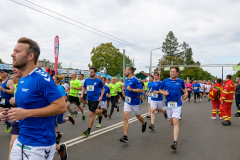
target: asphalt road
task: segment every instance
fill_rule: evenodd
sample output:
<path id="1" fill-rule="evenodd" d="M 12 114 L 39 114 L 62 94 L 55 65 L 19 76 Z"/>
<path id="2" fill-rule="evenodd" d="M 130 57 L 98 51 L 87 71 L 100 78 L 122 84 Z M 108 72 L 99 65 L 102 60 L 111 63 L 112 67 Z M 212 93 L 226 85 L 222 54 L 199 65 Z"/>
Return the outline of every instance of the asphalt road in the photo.
<path id="1" fill-rule="evenodd" d="M 89 119 L 87 106 L 83 109 L 86 111 L 87 119 L 83 121 L 80 113 L 75 118 L 76 122 L 75 126 L 68 122 L 59 126 L 60 130 L 64 135 L 60 143 L 66 143 L 68 147 L 69 160 L 99 160 L 103 159 L 112 160 L 128 160 L 132 159 L 141 160 L 149 159 L 178 160 L 224 160 L 228 159 L 233 160 L 240 160 L 239 144 L 240 124 L 240 119 L 233 117 L 237 110 L 234 102 L 232 109 L 232 126 L 222 126 L 222 120 L 211 120 L 211 103 L 204 99 L 201 103 L 199 100 L 196 104 L 192 101 L 183 103 L 182 112 L 183 118 L 180 122 L 180 132 L 178 142 L 178 150 L 173 152 L 170 146 L 173 141 L 173 127 L 169 125 L 168 121 L 164 118 L 163 114 L 156 114 L 155 128 L 154 132 L 147 128 L 145 133 L 141 133 L 141 124 L 135 117 L 133 112 L 131 113 L 128 137 L 129 143 L 125 144 L 118 141 L 123 135 L 123 130 L 122 126 L 123 118 L 123 102 L 120 106 L 120 112 L 114 112 L 112 118 L 103 118 L 101 128 L 97 128 L 95 127 L 98 121 L 95 121 L 90 135 L 87 139 L 80 134 L 87 129 Z M 10 139 L 10 135 L 4 133 L 5 125 L 0 124 L 0 159 L 3 160 L 7 159 L 8 151 L 8 147 Z M 147 113 L 147 100 L 142 105 L 141 110 L 142 114 Z M 54 160 L 60 159 L 60 157 L 56 152 Z M 145 118 L 149 126 L 150 122 L 150 119 Z M 64 115 L 67 116 L 68 112 Z"/>

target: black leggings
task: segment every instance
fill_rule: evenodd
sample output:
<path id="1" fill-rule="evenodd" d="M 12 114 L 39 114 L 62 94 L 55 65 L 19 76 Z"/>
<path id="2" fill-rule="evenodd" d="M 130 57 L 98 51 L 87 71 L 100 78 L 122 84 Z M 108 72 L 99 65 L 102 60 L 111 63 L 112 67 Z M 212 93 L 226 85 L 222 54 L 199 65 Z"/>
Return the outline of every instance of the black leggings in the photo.
<path id="1" fill-rule="evenodd" d="M 196 100 L 196 98 L 200 98 L 199 92 L 194 92 L 194 100 Z"/>
<path id="2" fill-rule="evenodd" d="M 118 98 L 120 96 L 124 101 L 125 99 L 123 96 L 122 92 L 118 92 Z"/>
<path id="3" fill-rule="evenodd" d="M 117 108 L 116 104 L 118 103 L 118 95 L 114 96 L 111 96 L 111 109 L 110 116 L 113 114 L 114 110 L 114 108 Z"/>
<path id="4" fill-rule="evenodd" d="M 239 116 L 240 115 L 240 111 L 239 113 L 240 109 L 240 94 L 235 94 L 235 100 L 238 111 Z"/>
<path id="5" fill-rule="evenodd" d="M 193 92 L 189 91 L 188 92 L 188 99 L 191 99 L 191 93 Z"/>

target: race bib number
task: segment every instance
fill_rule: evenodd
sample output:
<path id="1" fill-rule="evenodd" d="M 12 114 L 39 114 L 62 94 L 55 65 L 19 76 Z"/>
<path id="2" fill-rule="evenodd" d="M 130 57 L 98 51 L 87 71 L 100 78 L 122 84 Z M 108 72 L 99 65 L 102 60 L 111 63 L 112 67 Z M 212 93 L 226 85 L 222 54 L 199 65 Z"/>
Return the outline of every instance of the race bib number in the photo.
<path id="1" fill-rule="evenodd" d="M 129 104 L 131 103 L 131 97 L 126 96 L 125 98 L 125 102 Z"/>
<path id="2" fill-rule="evenodd" d="M 2 99 L 1 102 L 2 105 L 5 105 L 5 99 Z"/>
<path id="3" fill-rule="evenodd" d="M 79 94 L 83 93 L 82 92 L 82 90 L 79 90 Z"/>
<path id="4" fill-rule="evenodd" d="M 104 101 L 100 101 L 99 104 L 101 106 L 105 105 L 104 104 Z"/>
<path id="5" fill-rule="evenodd" d="M 188 88 L 187 91 L 190 91 L 190 88 Z"/>
<path id="6" fill-rule="evenodd" d="M 199 88 L 195 87 L 194 87 L 195 90 Z"/>
<path id="7" fill-rule="evenodd" d="M 88 85 L 87 87 L 87 91 L 94 91 L 94 85 Z"/>
<path id="8" fill-rule="evenodd" d="M 168 102 L 168 108 L 177 108 L 177 102 Z"/>
<path id="9" fill-rule="evenodd" d="M 152 93 L 150 93 L 149 96 L 152 97 Z"/>
<path id="10" fill-rule="evenodd" d="M 152 94 L 152 98 L 158 98 L 158 94 Z"/>

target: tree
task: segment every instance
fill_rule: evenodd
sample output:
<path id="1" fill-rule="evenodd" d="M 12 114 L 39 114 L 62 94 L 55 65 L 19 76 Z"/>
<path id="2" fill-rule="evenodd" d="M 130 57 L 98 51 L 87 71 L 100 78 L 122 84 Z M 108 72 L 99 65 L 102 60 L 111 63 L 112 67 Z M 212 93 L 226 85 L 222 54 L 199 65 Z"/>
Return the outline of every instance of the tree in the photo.
<path id="1" fill-rule="evenodd" d="M 170 31 L 167 35 L 165 39 L 165 42 L 163 42 L 162 47 L 162 52 L 167 54 L 163 56 L 165 57 L 164 58 L 167 64 L 169 64 L 173 65 L 175 60 L 180 56 L 179 53 L 179 44 L 172 31 Z"/>
<path id="2" fill-rule="evenodd" d="M 1 60 L 3 59 L 0 59 L 0 63 L 5 63 Z"/>
<path id="3" fill-rule="evenodd" d="M 240 70 L 238 70 L 232 77 L 232 81 L 236 81 L 234 80 L 238 77 L 240 77 Z M 239 66 L 240 66 L 240 63 L 236 64 Z"/>
<path id="4" fill-rule="evenodd" d="M 109 75 L 111 76 L 115 76 L 119 74 L 122 76 L 123 70 L 123 54 L 116 48 L 111 44 L 113 43 L 103 43 L 98 46 L 99 47 L 94 47 L 91 52 L 90 55 L 91 55 L 91 59 L 92 65 L 90 64 L 88 65 L 90 69 L 90 67 L 95 67 L 99 70 L 105 70 L 107 69 Z M 127 56 L 125 56 L 125 67 L 132 66 L 132 60 Z"/>
<path id="5" fill-rule="evenodd" d="M 50 60 L 44 59 L 42 60 L 45 61 L 45 65 L 51 67 L 55 67 L 55 63 L 51 62 Z M 62 66 L 62 62 L 58 62 L 58 69 L 62 69 L 63 67 Z"/>
<path id="6" fill-rule="evenodd" d="M 196 63 L 193 61 L 192 54 L 193 56 L 192 49 L 186 42 L 183 42 L 183 44 L 180 44 L 181 50 L 181 52 L 179 54 L 180 59 L 181 59 L 183 60 L 183 64 L 186 65 L 190 65 Z"/>

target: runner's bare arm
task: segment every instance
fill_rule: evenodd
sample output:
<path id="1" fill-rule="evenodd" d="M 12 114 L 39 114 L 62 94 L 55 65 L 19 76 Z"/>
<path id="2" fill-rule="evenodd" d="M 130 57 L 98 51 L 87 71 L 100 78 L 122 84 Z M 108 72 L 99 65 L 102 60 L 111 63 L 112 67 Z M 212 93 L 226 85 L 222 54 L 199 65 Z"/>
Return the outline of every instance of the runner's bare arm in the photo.
<path id="1" fill-rule="evenodd" d="M 60 98 L 53 102 L 49 105 L 43 108 L 35 109 L 29 109 L 15 108 L 11 108 L 8 112 L 9 119 L 12 119 L 12 121 L 21 120 L 30 117 L 47 117 L 56 115 L 61 114 L 66 112 L 66 109 L 67 107 L 63 97 Z"/>
<path id="2" fill-rule="evenodd" d="M 7 85 L 7 87 L 10 89 L 6 89 L 5 92 L 9 94 L 14 94 L 14 90 L 15 90 L 13 81 L 12 80 L 8 80 Z"/>

